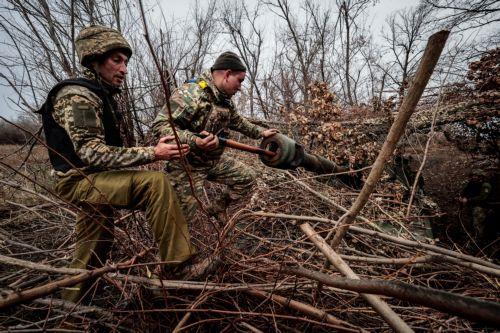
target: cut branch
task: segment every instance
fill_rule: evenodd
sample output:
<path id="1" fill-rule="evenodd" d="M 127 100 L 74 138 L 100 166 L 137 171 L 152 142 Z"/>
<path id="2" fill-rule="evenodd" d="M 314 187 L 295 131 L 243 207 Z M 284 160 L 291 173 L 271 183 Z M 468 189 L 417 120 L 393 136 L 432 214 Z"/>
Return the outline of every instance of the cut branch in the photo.
<path id="1" fill-rule="evenodd" d="M 429 40 L 415 77 L 414 81 L 398 112 L 398 116 L 394 122 L 368 177 L 359 195 L 349 211 L 340 221 L 339 228 L 332 241 L 332 248 L 335 249 L 339 246 L 351 223 L 356 217 L 367 202 L 383 172 L 385 165 L 393 153 L 400 138 L 403 134 L 410 117 L 413 113 L 418 102 L 431 76 L 443 49 L 450 32 L 443 30 L 431 36 Z"/>
<path id="2" fill-rule="evenodd" d="M 308 223 L 300 224 L 301 229 L 309 238 L 321 251 L 335 267 L 343 274 L 349 278 L 354 279 L 360 279 L 354 272 L 326 242 L 322 237 L 318 235 Z M 384 319 L 396 332 L 414 332 L 389 306 L 377 296 L 365 294 L 360 294 Z"/>
<path id="3" fill-rule="evenodd" d="M 328 322 L 330 324 L 335 325 L 337 330 L 344 332 L 366 332 L 366 331 L 349 323 L 339 319 L 329 314 L 323 310 L 314 307 L 308 304 L 294 300 L 281 296 L 274 294 L 268 293 L 261 290 L 252 289 L 245 292 L 249 293 L 248 294 L 271 300 L 285 307 L 287 307 L 306 314 L 321 320 Z"/>

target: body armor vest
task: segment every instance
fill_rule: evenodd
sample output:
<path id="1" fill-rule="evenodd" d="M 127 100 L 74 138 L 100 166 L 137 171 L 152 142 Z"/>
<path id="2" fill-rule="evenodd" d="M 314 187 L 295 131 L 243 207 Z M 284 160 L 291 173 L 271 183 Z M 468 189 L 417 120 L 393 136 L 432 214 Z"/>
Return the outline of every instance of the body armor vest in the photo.
<path id="1" fill-rule="evenodd" d="M 78 156 L 75 151 L 73 144 L 66 130 L 56 122 L 53 116 L 54 107 L 53 102 L 53 98 L 58 92 L 62 88 L 69 85 L 78 85 L 87 88 L 98 96 L 102 100 L 103 106 L 103 112 L 102 121 L 104 129 L 105 139 L 106 145 L 122 147 L 123 143 L 116 118 L 116 112 L 117 106 L 114 100 L 105 89 L 95 81 L 83 78 L 71 79 L 62 81 L 52 88 L 48 95 L 47 99 L 38 112 L 42 117 L 42 122 L 50 161 L 53 167 L 57 171 L 66 172 L 73 168 L 79 168 L 87 166 Z"/>

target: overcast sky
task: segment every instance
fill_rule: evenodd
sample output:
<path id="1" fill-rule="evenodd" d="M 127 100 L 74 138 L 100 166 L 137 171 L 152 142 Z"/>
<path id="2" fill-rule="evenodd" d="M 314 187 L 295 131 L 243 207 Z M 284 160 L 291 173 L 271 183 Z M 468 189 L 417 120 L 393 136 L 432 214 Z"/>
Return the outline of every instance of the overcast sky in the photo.
<path id="1" fill-rule="evenodd" d="M 384 22 L 385 18 L 393 11 L 410 6 L 414 6 L 418 4 L 418 0 L 382 0 L 370 9 L 367 25 L 371 25 L 371 29 L 376 41 L 379 40 Z M 184 20 L 189 14 L 193 7 L 195 0 L 174 1 L 175 0 L 153 0 L 151 3 L 161 7 L 166 18 L 170 24 L 178 20 Z M 12 94 L 10 88 L 0 86 L 0 114 L 5 117 L 11 119 L 17 116 L 9 105 L 8 97 Z M 159 10 L 156 11 L 153 4 L 152 11 L 148 13 L 148 17 L 151 17 L 150 27 L 155 25 L 154 21 L 155 17 L 159 17 Z M 4 32 L 0 29 L 0 40 L 7 40 Z M 247 0 L 249 4 L 255 3 L 257 0 Z M 267 29 L 273 29 L 272 23 L 270 26 L 266 26 Z M 324 3 L 328 5 L 331 1 L 324 0 Z M 5 84 L 4 80 L 0 79 L 0 84 Z M 267 30 L 272 35 L 273 30 Z M 8 50 L 2 50 L 2 52 L 8 52 Z"/>

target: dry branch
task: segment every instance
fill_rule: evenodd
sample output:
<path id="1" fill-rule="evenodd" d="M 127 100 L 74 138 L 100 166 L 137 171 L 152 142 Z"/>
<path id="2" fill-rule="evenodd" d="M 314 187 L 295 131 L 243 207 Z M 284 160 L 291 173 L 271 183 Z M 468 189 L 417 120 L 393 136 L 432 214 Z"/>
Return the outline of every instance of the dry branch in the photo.
<path id="1" fill-rule="evenodd" d="M 273 283 L 257 283 L 253 284 L 239 283 L 220 283 L 189 281 L 165 280 L 118 273 L 109 273 L 108 277 L 140 284 L 143 284 L 155 287 L 169 289 L 174 289 L 197 290 L 201 291 L 205 290 L 230 291 L 239 291 L 251 289 L 270 290 L 288 290 L 297 286 L 293 284 L 282 284 L 279 286 Z M 50 273 L 75 275 L 82 274 L 89 274 L 94 271 L 82 269 L 78 269 L 62 267 L 54 267 L 46 264 L 34 263 L 30 261 L 0 255 L 0 263 L 23 267 L 34 270 Z M 127 263 L 116 266 L 116 269 L 128 269 Z"/>
<path id="2" fill-rule="evenodd" d="M 322 237 L 318 235 L 308 223 L 300 224 L 301 229 L 308 237 L 321 251 L 334 266 L 343 274 L 349 278 L 354 279 L 360 279 L 354 272 L 326 242 Z M 360 294 L 384 319 L 395 331 L 400 332 L 414 332 L 389 306 L 377 296 L 365 294 Z"/>
<path id="3" fill-rule="evenodd" d="M 337 231 L 332 241 L 332 248 L 337 249 L 349 226 L 365 205 L 369 198 L 382 174 L 386 163 L 390 158 L 393 153 L 400 138 L 404 132 L 406 125 L 416 106 L 428 82 L 443 49 L 450 32 L 443 30 L 431 36 L 428 42 L 414 80 L 398 112 L 398 116 L 394 122 L 368 177 L 359 195 L 349 211 L 340 221 L 340 227 Z"/>
<path id="4" fill-rule="evenodd" d="M 7 297 L 0 299 L 0 310 L 4 310 L 15 305 L 51 294 L 60 288 L 73 286 L 81 282 L 101 276 L 106 273 L 116 270 L 117 266 L 106 266 L 101 268 L 83 273 L 56 281 L 48 283 L 44 285 L 23 291 L 15 292 L 10 293 Z"/>
<path id="5" fill-rule="evenodd" d="M 360 227 L 351 225 L 349 229 L 356 232 L 382 239 L 398 244 L 411 247 L 420 250 L 428 250 L 429 253 L 434 254 L 438 253 L 452 258 L 447 261 L 466 267 L 486 273 L 490 273 L 494 275 L 498 274 L 500 270 L 500 266 L 486 260 L 440 247 L 435 245 L 410 240 L 367 229 Z M 264 212 L 254 212 L 249 215 L 268 217 L 281 218 L 294 220 L 313 221 L 331 223 L 335 224 L 336 222 L 329 219 L 310 216 L 295 215 Z M 477 264 L 477 266 L 462 262 L 465 261 Z M 492 270 L 484 270 L 485 266 L 494 269 Z M 453 260 L 453 258 L 461 259 L 459 260 Z"/>
<path id="6" fill-rule="evenodd" d="M 458 295 L 448 292 L 409 284 L 397 281 L 348 279 L 339 277 L 335 277 L 319 272 L 315 272 L 299 267 L 283 267 L 279 270 L 284 273 L 309 278 L 330 286 L 357 292 L 381 295 L 392 297 L 429 307 L 448 313 L 460 316 L 468 319 L 491 324 L 500 327 L 500 303 L 495 303 L 466 296 Z"/>
<path id="7" fill-rule="evenodd" d="M 266 299 L 270 299 L 275 302 L 285 307 L 288 307 L 316 318 L 327 322 L 330 324 L 335 325 L 337 330 L 344 332 L 367 332 L 362 329 L 337 318 L 329 314 L 323 310 L 319 309 L 307 304 L 281 296 L 254 289 L 246 291 L 248 294 Z"/>

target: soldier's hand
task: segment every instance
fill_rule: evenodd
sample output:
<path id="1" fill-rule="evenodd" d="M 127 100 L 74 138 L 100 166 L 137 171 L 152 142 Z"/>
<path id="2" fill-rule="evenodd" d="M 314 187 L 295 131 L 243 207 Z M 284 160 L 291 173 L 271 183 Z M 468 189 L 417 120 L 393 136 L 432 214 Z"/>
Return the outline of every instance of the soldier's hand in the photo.
<path id="1" fill-rule="evenodd" d="M 156 160 L 169 160 L 176 159 L 180 158 L 181 154 L 185 155 L 189 153 L 189 145 L 185 144 L 181 144 L 181 148 L 180 150 L 175 142 L 171 143 L 167 143 L 174 140 L 174 136 L 172 135 L 161 137 L 154 149 L 155 156 Z"/>
<path id="2" fill-rule="evenodd" d="M 279 130 L 274 128 L 270 129 L 263 130 L 261 133 L 261 136 L 264 138 L 270 137 L 277 133 L 279 133 Z"/>
<path id="3" fill-rule="evenodd" d="M 202 139 L 203 138 L 196 138 L 195 142 L 198 148 L 202 149 L 203 150 L 210 151 L 216 149 L 219 145 L 219 141 L 218 137 L 213 134 L 206 131 L 202 131 L 200 134 L 206 135 L 206 137 Z"/>

